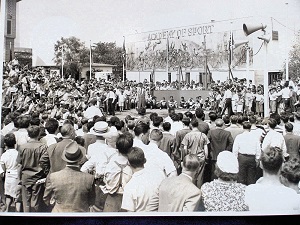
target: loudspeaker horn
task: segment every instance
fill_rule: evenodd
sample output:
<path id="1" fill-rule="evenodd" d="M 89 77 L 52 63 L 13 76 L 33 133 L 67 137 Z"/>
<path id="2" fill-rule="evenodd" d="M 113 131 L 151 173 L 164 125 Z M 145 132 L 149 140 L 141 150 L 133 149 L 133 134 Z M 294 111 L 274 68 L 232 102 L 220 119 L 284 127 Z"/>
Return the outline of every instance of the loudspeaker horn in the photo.
<path id="1" fill-rule="evenodd" d="M 264 35 L 257 38 L 267 42 L 268 44 L 271 38 L 270 35 Z"/>
<path id="2" fill-rule="evenodd" d="M 256 31 L 260 30 L 264 30 L 267 26 L 268 25 L 265 25 L 261 23 L 262 24 L 243 24 L 243 30 L 246 36 L 247 36 Z"/>
<path id="3" fill-rule="evenodd" d="M 250 41 L 248 40 L 239 40 L 235 41 L 235 42 L 233 46 L 234 49 L 240 46 L 248 43 Z"/>

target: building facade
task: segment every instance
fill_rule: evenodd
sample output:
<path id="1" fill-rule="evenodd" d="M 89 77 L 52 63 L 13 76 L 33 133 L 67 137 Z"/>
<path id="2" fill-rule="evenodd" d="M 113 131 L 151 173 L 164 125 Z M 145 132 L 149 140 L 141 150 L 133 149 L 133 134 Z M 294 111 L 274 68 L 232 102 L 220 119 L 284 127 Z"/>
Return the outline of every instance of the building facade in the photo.
<path id="1" fill-rule="evenodd" d="M 5 20 L 6 20 L 5 24 L 4 43 L 4 52 L 3 50 L 4 56 L 4 61 L 7 62 L 14 58 L 14 55 L 15 41 L 17 29 L 16 30 L 17 8 L 16 4 L 22 0 L 1 0 L 0 2 L 2 1 L 6 1 L 6 13 Z"/>
<path id="2" fill-rule="evenodd" d="M 270 20 L 270 18 L 260 18 L 249 17 L 241 19 L 236 19 L 225 21 L 214 21 L 207 23 L 190 26 L 161 30 L 130 35 L 126 36 L 126 78 L 129 80 L 135 80 L 142 83 L 145 79 L 155 81 L 180 81 L 201 83 L 204 87 L 208 87 L 212 80 L 218 80 L 222 81 L 234 78 L 251 80 L 255 84 L 263 84 L 264 80 L 264 69 L 267 67 L 270 83 L 272 79 L 277 78 L 282 76 L 283 66 L 285 60 L 286 42 L 285 27 Z M 263 41 L 257 37 L 264 34 L 262 29 L 248 36 L 244 35 L 243 24 L 259 24 L 263 23 L 266 24 L 265 34 L 271 37 L 266 49 Z"/>

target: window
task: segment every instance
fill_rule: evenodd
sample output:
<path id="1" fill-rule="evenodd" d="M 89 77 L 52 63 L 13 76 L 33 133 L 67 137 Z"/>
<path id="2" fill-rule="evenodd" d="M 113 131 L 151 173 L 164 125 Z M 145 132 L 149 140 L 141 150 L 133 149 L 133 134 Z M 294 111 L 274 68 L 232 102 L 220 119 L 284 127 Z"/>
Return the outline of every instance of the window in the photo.
<path id="1" fill-rule="evenodd" d="M 11 20 L 7 20 L 7 35 L 12 35 L 12 21 Z"/>

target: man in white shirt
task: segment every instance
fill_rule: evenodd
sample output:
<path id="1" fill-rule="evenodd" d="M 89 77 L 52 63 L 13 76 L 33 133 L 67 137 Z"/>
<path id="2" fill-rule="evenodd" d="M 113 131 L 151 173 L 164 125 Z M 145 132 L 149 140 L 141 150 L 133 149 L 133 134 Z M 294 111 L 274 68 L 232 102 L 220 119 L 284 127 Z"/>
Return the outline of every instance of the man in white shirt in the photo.
<path id="1" fill-rule="evenodd" d="M 96 107 L 97 102 L 97 98 L 96 100 L 95 98 L 90 101 L 90 106 L 86 109 L 84 113 L 84 117 L 88 119 L 88 120 L 93 119 L 94 116 L 97 115 L 101 117 L 102 116 L 103 116 L 102 112 L 101 111 L 98 107 Z"/>
<path id="2" fill-rule="evenodd" d="M 222 116 L 225 112 L 227 108 L 228 112 L 227 114 L 230 116 L 232 115 L 232 93 L 229 86 L 225 86 L 225 90 L 223 98 L 224 101 L 225 99 L 225 104 L 223 109 L 221 113 Z"/>
<path id="3" fill-rule="evenodd" d="M 262 151 L 264 151 L 269 148 L 272 147 L 276 147 L 280 148 L 283 152 L 283 157 L 287 158 L 286 157 L 288 156 L 287 149 L 286 145 L 285 140 L 282 134 L 274 130 L 277 124 L 276 120 L 272 118 L 270 118 L 268 124 L 269 128 L 270 128 L 264 139 L 262 143 Z"/>
<path id="4" fill-rule="evenodd" d="M 147 147 L 144 151 L 146 159 L 145 168 L 148 168 L 154 171 L 158 169 L 159 171 L 165 175 L 165 177 L 177 176 L 177 171 L 173 162 L 167 153 L 163 152 L 158 146 L 163 137 L 162 131 L 158 130 L 159 129 L 155 129 L 151 131 L 150 136 L 150 142 Z"/>
<path id="5" fill-rule="evenodd" d="M 252 184 L 256 182 L 256 169 L 258 166 L 261 151 L 260 144 L 259 140 L 250 131 L 251 127 L 251 123 L 249 122 L 244 122 L 243 125 L 244 132 L 240 134 L 237 135 L 234 141 L 233 147 L 233 151 L 234 155 L 238 158 L 239 166 L 238 178 L 238 182 L 242 183 L 246 185 Z"/>
<path id="6" fill-rule="evenodd" d="M 132 147 L 128 155 L 128 160 L 129 164 L 132 169 L 133 173 L 132 177 L 125 187 L 124 190 L 121 209 L 131 212 L 137 212 L 146 211 L 146 207 L 148 203 L 152 196 L 159 187 L 160 184 L 165 177 L 158 173 L 154 173 L 150 168 L 144 168 L 144 163 L 145 165 L 146 159 L 144 153 L 142 149 L 137 147 Z"/>
<path id="7" fill-rule="evenodd" d="M 41 142 L 46 144 L 48 147 L 52 144 L 58 143 L 57 142 L 58 138 L 57 137 L 57 133 L 59 132 L 58 127 L 59 129 L 59 123 L 56 119 L 52 118 L 50 118 L 46 121 L 45 128 L 47 132 L 47 135 L 42 138 L 41 141 Z"/>

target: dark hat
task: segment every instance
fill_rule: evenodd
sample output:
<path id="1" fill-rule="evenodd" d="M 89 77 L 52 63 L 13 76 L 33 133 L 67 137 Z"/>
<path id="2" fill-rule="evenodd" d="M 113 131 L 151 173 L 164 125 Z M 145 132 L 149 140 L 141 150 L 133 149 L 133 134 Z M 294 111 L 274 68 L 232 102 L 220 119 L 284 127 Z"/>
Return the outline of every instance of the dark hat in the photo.
<path id="1" fill-rule="evenodd" d="M 74 141 L 73 141 L 67 145 L 66 146 L 62 155 L 62 159 L 67 162 L 70 163 L 74 163 L 78 162 L 82 159 L 83 155 L 81 150 L 80 149 L 78 143 Z"/>

